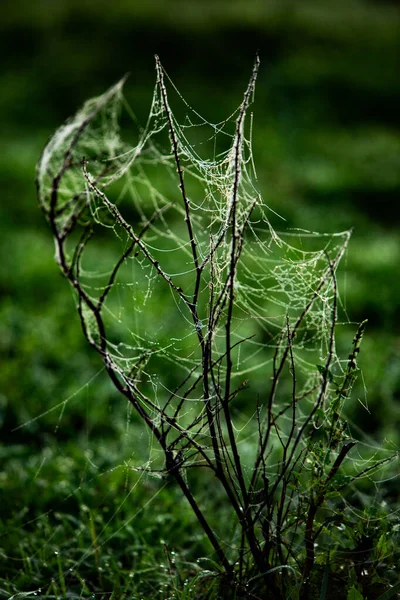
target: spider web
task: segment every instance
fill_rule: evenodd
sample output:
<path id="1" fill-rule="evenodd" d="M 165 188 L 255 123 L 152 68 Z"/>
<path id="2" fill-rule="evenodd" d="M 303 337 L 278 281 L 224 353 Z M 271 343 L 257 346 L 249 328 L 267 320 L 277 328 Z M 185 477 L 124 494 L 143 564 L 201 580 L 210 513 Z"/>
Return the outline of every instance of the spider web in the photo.
<path id="1" fill-rule="evenodd" d="M 282 332 L 287 325 L 291 331 L 314 295 L 314 300 L 298 328 L 293 344 L 297 365 L 305 376 L 303 383 L 308 386 L 319 377 L 315 364 L 325 360 L 329 348 L 335 291 L 332 276 L 350 236 L 348 231 L 333 235 L 297 231 L 277 233 L 268 218 L 272 213 L 264 203 L 258 190 L 251 144 L 252 124 L 236 128 L 242 105 L 224 122 L 212 123 L 204 119 L 174 90 L 185 116 L 181 124 L 170 108 L 163 79 L 160 84 L 160 70 L 146 127 L 138 133 L 137 143 L 129 144 L 121 135 L 121 120 L 127 123 L 128 136 L 132 137 L 128 106 L 123 94 L 124 79 L 100 97 L 88 101 L 72 119 L 58 130 L 44 150 L 38 169 L 38 180 L 42 209 L 50 214 L 55 175 L 63 173 L 54 215 L 54 225 L 66 240 L 72 267 L 76 269 L 79 256 L 79 278 L 86 293 L 94 304 L 101 302 L 108 336 L 108 349 L 117 371 L 140 382 L 157 403 L 184 377 L 196 374 L 201 365 L 198 338 L 199 329 L 206 334 L 210 327 L 210 298 L 224 298 L 231 264 L 233 202 L 235 202 L 236 236 L 241 237 L 241 256 L 237 266 L 232 334 L 233 344 L 237 343 L 232 376 L 236 379 L 265 370 L 265 366 L 272 361 L 272 353 L 282 342 Z M 205 263 L 198 293 L 198 313 L 196 323 L 181 295 L 193 295 L 196 266 L 193 256 L 193 245 L 196 250 L 197 264 Z M 192 227 L 192 241 L 185 225 L 187 216 L 177 175 L 176 159 L 168 136 L 171 125 L 175 135 Z M 222 299 L 219 318 L 213 325 L 213 355 L 220 358 L 225 351 L 224 315 L 227 309 Z M 93 315 L 83 307 L 83 316 L 89 339 L 96 341 L 98 333 Z M 91 228 L 89 242 L 79 236 Z M 335 355 L 331 365 L 341 369 Z M 138 241 L 131 250 L 132 233 Z M 221 365 L 220 374 L 222 379 L 226 367 Z M 120 259 L 117 273 L 113 270 Z"/>

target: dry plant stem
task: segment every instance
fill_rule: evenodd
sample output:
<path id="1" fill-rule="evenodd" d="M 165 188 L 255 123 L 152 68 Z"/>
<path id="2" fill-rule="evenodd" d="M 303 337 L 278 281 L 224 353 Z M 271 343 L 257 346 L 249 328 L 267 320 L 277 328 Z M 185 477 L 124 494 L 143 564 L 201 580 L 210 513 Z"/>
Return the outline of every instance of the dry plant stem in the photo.
<path id="1" fill-rule="evenodd" d="M 289 319 L 287 316 L 287 334 L 289 353 L 292 381 L 292 399 L 291 403 L 292 409 L 291 427 L 289 433 L 286 443 L 282 442 L 283 452 L 281 467 L 282 472 L 287 471 L 287 454 L 296 426 L 296 375 L 292 343 L 292 339 L 290 329 Z M 286 500 L 287 481 L 285 481 L 285 475 L 283 478 L 283 485 L 279 505 L 277 510 L 276 525 L 276 535 L 277 539 L 276 543 L 281 564 L 284 564 L 284 560 L 282 546 L 281 532 L 283 524 L 283 516 Z"/>
<path id="2" fill-rule="evenodd" d="M 223 465 L 228 466 L 228 460 L 222 458 L 221 452 L 225 447 L 221 428 L 216 431 L 210 398 L 209 375 L 213 373 L 210 368 L 211 352 L 212 328 L 209 329 L 208 339 L 204 338 L 200 327 L 197 306 L 201 277 L 206 261 L 199 265 L 190 209 L 190 202 L 187 196 L 180 159 L 178 142 L 175 131 L 164 82 L 163 71 L 159 60 L 156 55 L 157 79 L 168 124 L 171 142 L 179 179 L 179 185 L 184 205 L 186 222 L 196 275 L 195 285 L 192 302 L 188 304 L 196 329 L 202 353 L 203 383 L 204 398 L 207 416 L 216 462 L 217 473 L 241 522 L 245 519 L 246 523 L 244 527 L 254 558 L 262 556 L 255 536 L 253 524 L 247 511 L 243 511 L 235 497 L 232 476 L 230 484 L 227 480 Z M 259 62 L 257 57 L 252 76 L 242 104 L 237 122 L 234 148 L 234 177 L 232 194 L 231 223 L 231 263 L 226 287 L 229 293 L 228 310 L 226 325 L 226 359 L 227 365 L 225 383 L 225 395 L 221 400 L 231 449 L 233 456 L 235 472 L 241 490 L 244 506 L 248 506 L 248 500 L 246 486 L 239 454 L 233 429 L 229 406 L 231 391 L 230 387 L 232 366 L 231 351 L 231 325 L 233 313 L 234 291 L 234 285 L 237 263 L 242 245 L 236 225 L 236 213 L 241 172 L 242 131 L 245 114 L 253 92 L 258 70 Z M 210 254 L 215 250 L 211 249 Z M 217 389 L 214 381 L 214 388 Z"/>
<path id="3" fill-rule="evenodd" d="M 233 164 L 234 176 L 232 193 L 231 220 L 231 243 L 230 266 L 228 277 L 228 302 L 226 322 L 226 362 L 225 391 L 222 403 L 229 438 L 230 446 L 233 456 L 236 476 L 241 490 L 244 506 L 244 525 L 247 537 L 253 556 L 262 571 L 265 566 L 265 559 L 261 553 L 259 544 L 255 535 L 254 528 L 249 509 L 249 500 L 239 453 L 234 433 L 229 404 L 232 377 L 231 332 L 235 291 L 234 291 L 237 266 L 243 243 L 243 231 L 241 236 L 237 230 L 236 218 L 239 188 L 241 177 L 241 168 L 243 125 L 246 113 L 254 88 L 259 66 L 259 60 L 257 56 L 251 78 L 240 109 L 236 127 L 235 140 L 233 148 L 234 158 Z"/>
<path id="4" fill-rule="evenodd" d="M 196 279 L 192 302 L 185 301 L 191 313 L 198 337 L 202 353 L 203 384 L 204 398 L 208 423 L 219 477 L 226 487 L 228 485 L 224 478 L 222 463 L 211 405 L 209 385 L 208 383 L 209 349 L 201 330 L 199 318 L 197 310 L 197 304 L 201 277 L 204 266 L 199 266 L 196 244 L 192 223 L 189 202 L 186 192 L 184 182 L 183 171 L 181 166 L 177 139 L 174 128 L 171 111 L 168 102 L 162 67 L 158 56 L 156 55 L 157 84 L 159 87 L 165 112 L 167 117 L 170 137 L 179 180 L 179 186 L 183 201 L 185 213 L 185 220 L 187 227 L 196 274 Z"/>
<path id="5" fill-rule="evenodd" d="M 236 469 L 236 473 L 241 490 L 245 506 L 248 506 L 248 496 L 243 474 L 242 466 L 235 439 L 229 405 L 230 389 L 232 377 L 231 336 L 231 332 L 235 292 L 234 288 L 237 265 L 239 259 L 243 241 L 243 237 L 239 238 L 236 221 L 236 217 L 238 198 L 238 194 L 241 176 L 241 169 L 243 126 L 246 113 L 254 88 L 259 66 L 259 59 L 257 56 L 252 75 L 241 106 L 236 126 L 235 142 L 233 147 L 234 157 L 234 176 L 232 194 L 231 241 L 231 251 L 228 290 L 229 294 L 228 309 L 226 323 L 226 345 L 227 363 L 225 383 L 225 394 L 223 404 L 223 408 L 232 452 Z"/>

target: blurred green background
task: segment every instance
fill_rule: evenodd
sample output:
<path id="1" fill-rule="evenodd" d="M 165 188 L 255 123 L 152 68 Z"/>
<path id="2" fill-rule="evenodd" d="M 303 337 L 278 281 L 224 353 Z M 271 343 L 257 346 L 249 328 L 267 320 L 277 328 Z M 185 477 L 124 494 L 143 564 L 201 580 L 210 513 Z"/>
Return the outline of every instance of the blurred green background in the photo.
<path id="1" fill-rule="evenodd" d="M 351 322 L 369 319 L 360 359 L 368 396 L 359 391 L 371 414 L 355 401 L 353 421 L 379 442 L 386 438 L 399 443 L 400 399 L 400 204 L 400 105 L 399 50 L 400 12 L 395 2 L 364 0 L 215 0 L 112 0 L 42 0 L 35 2 L 19 0 L 3 5 L 0 23 L 1 74 L 0 115 L 1 134 L 0 173 L 2 192 L 0 207 L 0 408 L 1 446 L 0 499 L 3 533 L 0 540 L 1 593 L 27 590 L 50 581 L 56 568 L 54 554 L 82 525 L 82 553 L 93 544 L 93 535 L 84 533 L 97 518 L 102 528 L 109 517 L 102 515 L 126 499 L 130 486 L 123 460 L 145 458 L 147 438 L 137 441 L 135 420 L 107 381 L 97 357 L 84 343 L 70 290 L 55 266 L 52 237 L 37 204 L 34 182 L 36 160 L 49 135 L 88 98 L 101 92 L 129 71 L 126 95 L 141 124 L 145 123 L 155 81 L 154 54 L 158 53 L 166 70 L 187 101 L 213 123 L 229 115 L 241 101 L 257 49 L 262 59 L 255 101 L 254 151 L 260 186 L 265 202 L 287 220 L 271 220 L 276 228 L 291 227 L 330 232 L 356 228 L 341 275 L 342 296 Z M 167 535 L 172 526 L 163 509 L 164 521 L 143 517 L 140 530 L 149 545 Z M 133 495 L 107 528 L 107 536 L 125 522 L 125 531 L 141 545 L 126 523 L 138 502 Z M 61 570 L 82 559 L 65 551 Z M 52 560 L 42 555 L 45 541 L 52 554 Z M 184 508 L 180 506 L 180 527 L 185 528 Z M 115 569 L 128 569 L 122 557 Z M 147 482 L 149 497 L 158 489 Z M 188 546 L 201 542 L 186 535 Z M 173 503 L 171 492 L 162 503 Z M 345 340 L 350 344 L 355 324 Z"/>

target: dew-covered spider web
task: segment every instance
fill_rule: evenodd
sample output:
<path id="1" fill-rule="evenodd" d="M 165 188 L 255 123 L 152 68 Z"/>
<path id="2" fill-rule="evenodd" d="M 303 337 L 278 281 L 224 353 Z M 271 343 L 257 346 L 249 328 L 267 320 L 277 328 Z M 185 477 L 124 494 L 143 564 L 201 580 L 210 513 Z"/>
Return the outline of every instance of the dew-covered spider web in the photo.
<path id="1" fill-rule="evenodd" d="M 205 119 L 182 98 L 156 58 L 157 78 L 148 119 L 143 130 L 137 126 L 124 92 L 125 79 L 100 96 L 90 100 L 49 140 L 38 164 L 37 179 L 40 204 L 50 224 L 55 240 L 57 262 L 75 291 L 80 319 L 87 342 L 99 352 L 112 382 L 136 410 L 159 449 L 152 451 L 149 460 L 133 468 L 179 478 L 182 470 L 198 466 L 210 468 L 232 491 L 231 502 L 243 508 L 260 488 L 267 472 L 277 474 L 276 493 L 285 479 L 296 475 L 288 461 L 304 457 L 308 428 L 326 428 L 328 440 L 327 455 L 309 454 L 327 470 L 346 428 L 338 420 L 352 385 L 363 327 L 357 332 L 350 357 L 340 360 L 335 349 L 335 328 L 341 308 L 335 273 L 349 241 L 350 233 L 320 234 L 303 230 L 277 231 L 274 224 L 280 219 L 263 201 L 258 186 L 252 147 L 253 118 L 251 112 L 258 67 L 256 63 L 241 105 L 227 119 L 216 124 Z M 221 456 L 226 466 L 226 476 L 218 472 Z M 262 517 L 262 507 L 255 509 L 254 521 Z M 304 479 L 305 492 L 311 484 L 308 474 Z M 289 510 L 293 496 L 280 507 Z M 241 460 L 234 449 L 244 447 Z"/>
<path id="2" fill-rule="evenodd" d="M 120 377 L 140 381 L 159 406 L 182 377 L 196 377 L 200 368 L 199 331 L 206 337 L 212 329 L 212 353 L 216 361 L 226 352 L 225 322 L 228 309 L 229 276 L 232 265 L 232 241 L 236 241 L 234 299 L 231 331 L 234 357 L 232 375 L 235 381 L 266 370 L 287 326 L 292 331 L 306 310 L 292 342 L 299 369 L 307 375 L 307 386 L 319 375 L 315 365 L 324 361 L 329 350 L 335 291 L 333 275 L 349 239 L 349 232 L 322 235 L 303 231 L 276 233 L 269 218 L 275 216 L 264 203 L 258 190 L 251 144 L 252 120 L 246 128 L 242 105 L 225 121 L 216 124 L 205 120 L 174 89 L 177 100 L 186 113 L 182 123 L 177 121 L 167 99 L 163 73 L 160 67 L 147 125 L 139 133 L 123 113 L 126 106 L 122 81 L 103 95 L 90 101 L 65 125 L 59 129 L 43 152 L 38 171 L 41 204 L 66 249 L 66 264 L 61 267 L 73 272 L 93 306 L 101 306 L 107 337 L 107 350 Z M 92 311 L 82 302 L 82 317 L 89 340 L 97 342 L 100 334 Z M 60 182 L 56 206 L 52 206 L 54 178 L 59 173 Z M 177 169 L 174 143 L 179 159 L 184 192 Z M 196 294 L 196 316 L 191 313 L 191 302 Z M 226 367 L 221 363 L 218 376 L 223 379 Z M 134 145 L 125 141 L 135 135 L 140 136 Z M 248 91 L 250 104 L 255 89 L 252 84 Z M 197 283 L 196 276 L 199 268 L 202 274 Z"/>

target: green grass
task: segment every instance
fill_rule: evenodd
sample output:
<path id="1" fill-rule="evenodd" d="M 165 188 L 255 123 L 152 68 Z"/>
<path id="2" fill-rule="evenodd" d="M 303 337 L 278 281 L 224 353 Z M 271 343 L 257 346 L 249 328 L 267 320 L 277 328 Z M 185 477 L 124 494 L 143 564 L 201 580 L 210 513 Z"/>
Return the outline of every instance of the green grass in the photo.
<path id="1" fill-rule="evenodd" d="M 33 445 L 13 444 L 2 450 L 2 459 L 7 461 L 7 471 L 1 474 L 2 501 L 0 569 L 2 575 L 0 593 L 5 599 L 16 593 L 18 598 L 34 591 L 39 598 L 65 598 L 87 598 L 92 597 L 109 598 L 113 592 L 115 598 L 164 598 L 167 590 L 171 592 L 202 569 L 195 559 L 211 552 L 193 520 L 188 508 L 170 483 L 135 472 L 128 466 L 144 459 L 140 454 L 146 451 L 146 441 L 140 446 L 132 442 L 144 432 L 133 421 L 128 427 L 126 415 L 113 418 L 114 430 L 110 432 L 94 431 L 92 408 L 82 432 L 77 429 L 70 439 L 60 439 L 55 429 L 40 432 L 45 441 L 33 451 Z M 91 387 L 90 392 L 80 391 L 77 400 L 80 404 L 100 399 Z M 68 405 L 65 411 L 67 424 L 71 416 Z M 53 419 L 61 429 L 66 423 Z M 115 428 L 118 421 L 122 430 Z"/>

